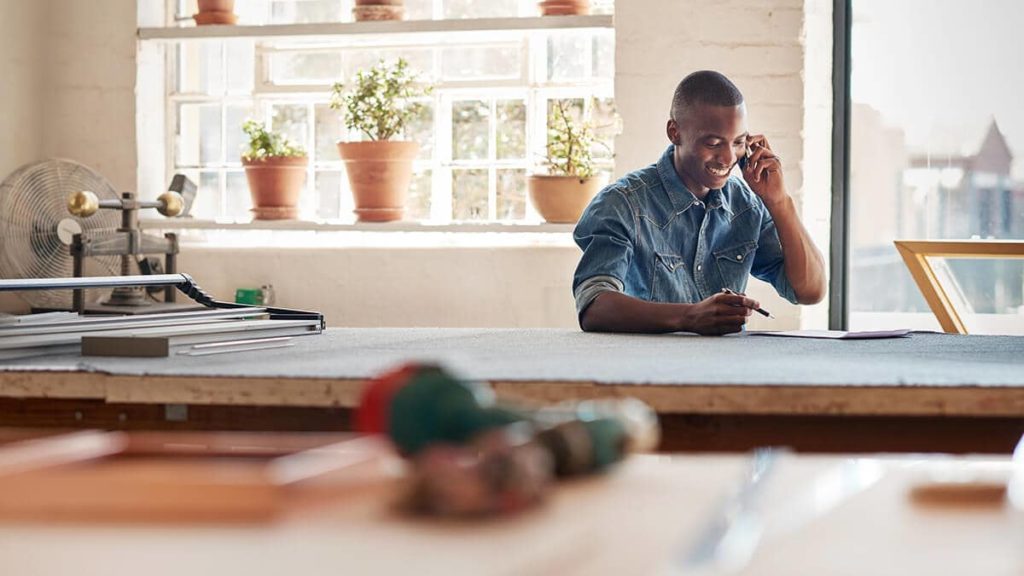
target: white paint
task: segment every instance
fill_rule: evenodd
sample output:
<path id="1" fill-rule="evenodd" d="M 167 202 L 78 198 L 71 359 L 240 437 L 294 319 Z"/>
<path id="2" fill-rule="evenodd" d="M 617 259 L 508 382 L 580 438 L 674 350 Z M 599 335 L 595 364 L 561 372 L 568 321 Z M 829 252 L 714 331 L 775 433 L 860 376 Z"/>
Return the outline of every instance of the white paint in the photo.
<path id="1" fill-rule="evenodd" d="M 821 76 L 823 62 L 830 63 L 831 51 L 823 49 L 823 39 L 831 39 L 831 21 L 818 5 L 826 0 L 619 0 L 616 15 L 616 100 L 625 129 L 617 141 L 617 172 L 621 174 L 655 161 L 668 143 L 663 131 L 673 89 L 685 73 L 704 68 L 716 68 L 733 78 L 745 93 L 753 128 L 766 132 L 777 152 L 787 160 L 787 182 L 811 219 L 821 247 L 827 239 L 828 182 L 820 150 L 821 134 L 830 134 L 830 122 L 818 105 L 830 102 L 825 94 L 831 78 Z M 575 246 L 512 246 L 500 248 L 359 248 L 340 246 L 331 249 L 231 249 L 187 247 L 180 257 L 181 268 L 219 297 L 230 298 L 235 287 L 273 283 L 281 304 L 322 310 L 336 326 L 575 326 L 570 280 L 579 254 Z M 46 21 L 35 24 L 35 37 L 51 47 L 52 56 L 37 61 L 45 69 L 39 87 L 19 88 L 20 100 L 0 93 L 3 110 L 16 110 L 19 117 L 36 118 L 40 101 L 47 113 L 38 120 L 18 119 L 22 126 L 42 126 L 40 141 L 22 153 L 26 160 L 61 154 L 96 168 L 120 188 L 136 186 L 138 166 L 159 164 L 163 159 L 136 156 L 135 122 L 160 123 L 163 111 L 135 110 L 136 90 L 152 90 L 151 77 L 135 80 L 137 10 L 134 0 L 46 0 Z M 754 319 L 752 328 L 795 328 L 801 326 L 800 309 L 782 302 L 766 285 L 753 281 L 750 290 L 779 320 Z M 10 14 L 17 14 L 24 23 L 41 16 L 33 1 L 1 0 L 5 9 L 0 31 L 12 26 Z M 24 34 L 12 54 L 33 43 L 32 34 Z M 31 66 L 20 65 L 14 73 L 30 76 Z M 825 327 L 817 320 L 803 327 Z M 153 25 L 149 15 L 140 22 Z M 805 34 L 805 23 L 815 31 Z"/>

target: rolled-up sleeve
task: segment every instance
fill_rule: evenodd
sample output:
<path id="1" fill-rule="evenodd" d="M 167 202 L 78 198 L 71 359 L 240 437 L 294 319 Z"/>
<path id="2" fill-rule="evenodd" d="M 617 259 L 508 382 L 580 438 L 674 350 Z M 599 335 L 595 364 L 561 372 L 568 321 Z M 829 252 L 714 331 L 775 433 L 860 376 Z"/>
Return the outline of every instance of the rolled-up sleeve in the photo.
<path id="1" fill-rule="evenodd" d="M 778 294 L 793 304 L 797 304 L 797 297 L 785 273 L 784 256 L 776 227 L 773 220 L 763 204 L 759 207 L 762 213 L 762 222 L 759 234 L 758 246 L 752 266 L 751 275 L 758 279 L 769 283 L 774 287 Z"/>
<path id="2" fill-rule="evenodd" d="M 633 256 L 637 225 L 635 213 L 623 191 L 613 185 L 599 193 L 584 212 L 574 231 L 574 241 L 584 251 L 574 274 L 573 289 L 578 319 L 599 294 L 606 291 L 623 291 L 629 267 Z"/>

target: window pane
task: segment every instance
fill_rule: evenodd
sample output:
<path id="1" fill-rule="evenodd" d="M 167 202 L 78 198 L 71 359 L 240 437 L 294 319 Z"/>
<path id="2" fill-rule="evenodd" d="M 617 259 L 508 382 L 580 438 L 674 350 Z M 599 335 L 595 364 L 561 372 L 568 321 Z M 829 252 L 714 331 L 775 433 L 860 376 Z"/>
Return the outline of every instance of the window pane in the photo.
<path id="1" fill-rule="evenodd" d="M 239 220 L 250 220 L 252 217 L 251 209 L 252 203 L 247 180 L 244 171 L 238 170 L 231 170 L 226 173 L 226 188 L 225 216 L 230 219 Z"/>
<path id="2" fill-rule="evenodd" d="M 427 79 L 433 77 L 433 54 L 430 49 L 422 48 L 407 48 L 405 49 L 353 49 L 345 51 L 342 56 L 344 80 L 348 81 L 360 70 L 367 70 L 382 60 L 392 63 L 403 57 L 408 62 L 410 72 L 422 75 Z"/>
<path id="3" fill-rule="evenodd" d="M 590 68 L 588 55 L 591 51 L 591 36 L 586 34 L 570 33 L 562 32 L 548 36 L 548 79 L 552 81 L 572 80 L 587 77 Z"/>
<path id="4" fill-rule="evenodd" d="M 342 178 L 344 177 L 341 171 L 317 171 L 315 175 L 316 179 L 316 190 L 318 194 L 318 201 L 317 214 L 319 218 L 328 219 L 337 219 L 340 215 L 340 197 L 342 189 Z"/>
<path id="5" fill-rule="evenodd" d="M 420 146 L 418 154 L 419 159 L 428 160 L 432 158 L 434 149 L 434 128 L 433 107 L 428 105 L 406 126 L 404 138 L 410 140 L 417 142 Z"/>
<path id="6" fill-rule="evenodd" d="M 247 149 L 248 139 L 242 129 L 242 125 L 246 119 L 254 116 L 254 111 L 251 105 L 228 105 L 225 110 L 226 114 L 226 131 L 225 162 L 229 164 L 236 164 L 240 163 L 242 153 Z"/>
<path id="7" fill-rule="evenodd" d="M 496 153 L 498 159 L 524 159 L 526 152 L 526 106 L 523 100 L 501 100 L 496 103 L 497 123 L 497 132 Z"/>
<path id="8" fill-rule="evenodd" d="M 231 94 L 249 94 L 254 88 L 254 45 L 252 41 L 246 40 L 230 40 L 225 43 L 226 59 L 227 91 Z"/>
<path id="9" fill-rule="evenodd" d="M 426 220 L 430 218 L 430 213 L 432 189 L 432 170 L 423 170 L 414 174 L 408 194 L 406 209 L 405 219 L 410 220 Z"/>
<path id="10" fill-rule="evenodd" d="M 341 59 L 341 54 L 337 52 L 290 52 L 286 53 L 274 53 L 269 56 L 270 81 L 272 84 L 287 85 L 329 84 L 340 79 L 342 70 Z"/>
<path id="11" fill-rule="evenodd" d="M 224 85 L 222 67 L 223 43 L 219 41 L 213 42 L 183 42 L 178 45 L 177 72 L 177 92 L 192 94 L 221 94 L 224 90 Z"/>
<path id="12" fill-rule="evenodd" d="M 179 166 L 196 166 L 200 164 L 214 164 L 222 161 L 221 134 L 221 110 L 219 104 L 180 104 L 178 110 L 177 152 L 175 164 Z"/>
<path id="13" fill-rule="evenodd" d="M 201 172 L 191 171 L 182 171 L 186 176 L 197 184 L 197 191 L 191 213 L 194 217 L 212 219 L 220 216 L 222 194 L 221 193 L 220 176 L 218 172 L 205 171 Z"/>
<path id="14" fill-rule="evenodd" d="M 433 0 L 404 0 L 405 20 L 428 20 L 434 18 L 433 9 Z"/>
<path id="15" fill-rule="evenodd" d="M 485 159 L 488 155 L 489 123 L 490 110 L 488 101 L 476 100 L 453 102 L 452 118 L 453 150 L 453 160 Z"/>
<path id="16" fill-rule="evenodd" d="M 442 75 L 444 80 L 474 80 L 520 78 L 521 74 L 521 57 L 522 53 L 520 45 L 500 46 L 455 47 L 442 50 Z"/>
<path id="17" fill-rule="evenodd" d="M 602 31 L 604 30 L 595 33 L 593 48 L 593 76 L 610 80 L 614 78 L 615 48 L 613 31 Z"/>
<path id="18" fill-rule="evenodd" d="M 339 22 L 348 19 L 349 12 L 343 8 L 351 8 L 350 2 L 344 4 L 338 0 L 271 0 L 270 4 L 271 10 L 271 22 L 277 24 L 325 22 Z"/>
<path id="19" fill-rule="evenodd" d="M 453 201 L 453 220 L 486 220 L 488 216 L 488 170 L 452 170 Z"/>
<path id="20" fill-rule="evenodd" d="M 318 163 L 340 161 L 336 142 L 341 138 L 342 130 L 339 112 L 330 108 L 328 104 L 318 104 L 314 106 L 315 114 L 315 156 L 314 161 Z"/>
<path id="21" fill-rule="evenodd" d="M 518 0 L 444 0 L 444 18 L 471 18 L 513 16 L 518 16 Z"/>
<path id="22" fill-rule="evenodd" d="M 293 142 L 305 148 L 309 129 L 308 122 L 308 107 L 303 104 L 277 104 L 272 107 L 272 129 L 283 134 Z"/>
<path id="23" fill-rule="evenodd" d="M 500 220 L 517 220 L 525 218 L 526 208 L 526 174 L 524 170 L 497 170 L 497 185 L 496 196 L 497 208 L 496 218 Z"/>
<path id="24" fill-rule="evenodd" d="M 595 136 L 595 141 L 592 147 L 592 155 L 596 161 L 606 160 L 610 161 L 614 155 L 614 140 L 617 133 L 619 120 L 615 110 L 614 99 L 595 99 L 591 101 L 591 107 L 590 120 L 592 124 Z"/>
<path id="25" fill-rule="evenodd" d="M 854 18 L 851 31 L 850 225 L 849 302 L 851 327 L 858 330 L 892 326 L 934 328 L 938 325 L 892 243 L 894 239 L 1024 239 L 1024 117 L 1020 112 L 1019 87 L 1024 85 L 1024 70 L 992 56 L 1024 53 L 1024 39 L 1019 33 L 1024 21 L 1017 1 L 992 0 L 980 11 L 976 3 L 961 0 L 937 3 L 924 0 L 909 0 L 894 3 L 881 0 L 853 0 Z M 980 318 L 1020 313 L 1023 285 L 1019 261 L 949 261 L 949 267 L 963 291 L 964 299 Z M 1024 317 L 1015 316 L 1016 324 L 1024 326 Z"/>

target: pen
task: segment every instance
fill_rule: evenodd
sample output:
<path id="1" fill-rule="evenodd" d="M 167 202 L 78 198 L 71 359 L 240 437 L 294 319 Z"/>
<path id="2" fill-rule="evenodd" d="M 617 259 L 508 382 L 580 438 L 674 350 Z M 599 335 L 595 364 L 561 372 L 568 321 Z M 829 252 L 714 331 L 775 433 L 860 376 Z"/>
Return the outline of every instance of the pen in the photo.
<path id="1" fill-rule="evenodd" d="M 756 312 L 768 318 L 774 319 L 775 317 L 769 312 L 760 307 L 755 309 Z M 722 292 L 727 294 L 738 295 L 737 293 L 727 288 L 722 288 Z"/>

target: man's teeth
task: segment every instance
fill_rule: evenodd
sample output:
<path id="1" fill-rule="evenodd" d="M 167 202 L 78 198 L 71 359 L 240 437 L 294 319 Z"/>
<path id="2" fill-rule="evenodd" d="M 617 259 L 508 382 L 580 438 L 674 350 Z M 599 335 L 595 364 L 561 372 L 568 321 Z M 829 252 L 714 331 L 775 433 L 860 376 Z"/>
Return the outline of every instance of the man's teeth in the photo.
<path id="1" fill-rule="evenodd" d="M 708 167 L 708 170 L 712 173 L 718 176 L 725 176 L 729 174 L 730 170 L 729 168 L 716 168 Z"/>

